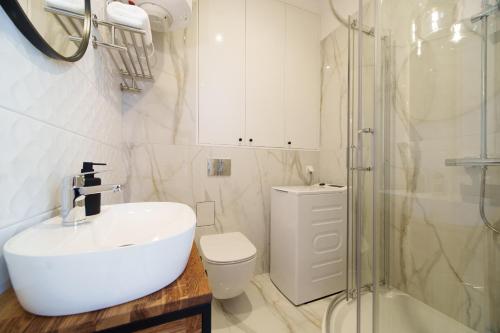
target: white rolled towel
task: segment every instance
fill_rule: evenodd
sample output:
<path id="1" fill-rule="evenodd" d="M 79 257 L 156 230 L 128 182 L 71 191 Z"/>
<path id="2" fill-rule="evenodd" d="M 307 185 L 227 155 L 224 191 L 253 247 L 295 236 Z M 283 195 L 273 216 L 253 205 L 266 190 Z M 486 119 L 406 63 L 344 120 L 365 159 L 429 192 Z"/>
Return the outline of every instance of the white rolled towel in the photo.
<path id="1" fill-rule="evenodd" d="M 114 23 L 119 24 L 138 29 L 146 31 L 144 36 L 146 45 L 148 47 L 152 46 L 152 36 L 150 23 L 148 15 L 143 9 L 137 6 L 125 4 L 117 1 L 113 1 L 107 5 L 106 11 L 107 19 Z"/>
<path id="2" fill-rule="evenodd" d="M 83 0 L 45 0 L 45 3 L 47 7 L 55 9 L 58 9 L 78 14 L 84 14 L 85 10 L 85 4 Z"/>

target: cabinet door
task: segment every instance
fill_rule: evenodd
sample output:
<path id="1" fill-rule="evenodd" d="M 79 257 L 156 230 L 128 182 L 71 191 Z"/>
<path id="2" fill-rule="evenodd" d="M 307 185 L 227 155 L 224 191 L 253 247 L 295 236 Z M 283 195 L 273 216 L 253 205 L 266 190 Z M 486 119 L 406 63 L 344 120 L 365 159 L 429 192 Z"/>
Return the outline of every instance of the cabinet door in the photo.
<path id="1" fill-rule="evenodd" d="M 275 0 L 251 0 L 246 3 L 246 105 L 246 138 L 250 145 L 254 146 L 275 147 L 282 147 L 285 136 L 284 99 L 284 66 L 286 29 L 285 4 Z"/>
<path id="2" fill-rule="evenodd" d="M 319 149 L 320 131 L 320 16 L 292 6 L 286 6 L 286 48 L 285 81 L 286 145 L 291 148 Z"/>
<path id="3" fill-rule="evenodd" d="M 239 144 L 238 138 L 243 138 L 245 102 L 245 0 L 201 0 L 199 4 L 199 106 L 199 134 L 198 141 L 202 144 Z"/>

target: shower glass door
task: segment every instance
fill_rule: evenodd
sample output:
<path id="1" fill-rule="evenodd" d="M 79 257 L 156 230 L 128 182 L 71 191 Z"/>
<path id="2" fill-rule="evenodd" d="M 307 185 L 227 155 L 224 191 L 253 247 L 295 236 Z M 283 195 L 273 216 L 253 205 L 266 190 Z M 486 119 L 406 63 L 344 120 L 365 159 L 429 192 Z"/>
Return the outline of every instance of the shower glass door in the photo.
<path id="1" fill-rule="evenodd" d="M 368 37 L 360 45 L 364 60 L 358 68 L 362 71 L 355 93 L 360 97 L 362 123 L 353 121 L 354 136 L 362 137 L 363 166 L 374 165 L 372 172 L 354 172 L 353 190 L 362 206 L 353 220 L 362 227 L 356 246 L 361 258 L 357 264 L 363 283 L 371 283 L 374 296 L 367 307 L 358 306 L 358 319 L 362 328 L 360 332 L 405 333 L 421 332 L 500 333 L 500 236 L 486 226 L 480 213 L 482 172 L 485 156 L 490 159 L 500 158 L 500 20 L 495 1 L 467 0 L 377 0 L 375 4 L 365 1 L 362 10 L 365 25 L 376 26 L 372 48 Z M 486 217 L 494 227 L 500 228 L 500 166 L 488 164 L 485 177 L 484 208 Z M 374 127 L 374 136 L 357 134 L 365 127 Z M 483 19 L 473 20 L 478 13 L 488 13 Z M 475 164 L 455 162 L 475 159 Z"/>
<path id="2" fill-rule="evenodd" d="M 380 267 L 380 251 L 374 251 L 374 232 L 380 232 L 376 226 L 378 222 L 378 212 L 383 211 L 378 206 L 380 205 L 375 194 L 375 175 L 378 171 L 377 167 L 376 150 L 378 135 L 375 120 L 375 35 L 373 27 L 374 21 L 373 1 L 366 1 L 362 4 L 360 0 L 360 10 L 357 15 L 350 18 L 349 41 L 349 110 L 348 125 L 349 145 L 348 172 L 350 213 L 349 218 L 351 245 L 348 258 L 352 268 L 349 273 L 348 284 L 348 299 L 355 301 L 357 311 L 356 332 L 372 332 L 372 306 L 373 299 L 370 292 L 374 287 L 375 267 Z"/>

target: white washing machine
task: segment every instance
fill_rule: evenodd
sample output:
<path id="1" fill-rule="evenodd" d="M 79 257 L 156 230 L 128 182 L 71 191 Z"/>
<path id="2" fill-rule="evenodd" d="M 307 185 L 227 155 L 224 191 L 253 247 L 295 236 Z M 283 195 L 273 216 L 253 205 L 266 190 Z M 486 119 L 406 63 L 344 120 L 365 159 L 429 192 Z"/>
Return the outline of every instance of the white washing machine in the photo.
<path id="1" fill-rule="evenodd" d="M 271 254 L 270 273 L 271 280 L 284 295 L 296 305 L 304 303 L 345 290 L 346 280 L 347 189 L 345 186 L 325 185 L 314 185 L 312 186 L 293 186 L 273 187 L 271 195 L 271 233 L 270 250 Z"/>

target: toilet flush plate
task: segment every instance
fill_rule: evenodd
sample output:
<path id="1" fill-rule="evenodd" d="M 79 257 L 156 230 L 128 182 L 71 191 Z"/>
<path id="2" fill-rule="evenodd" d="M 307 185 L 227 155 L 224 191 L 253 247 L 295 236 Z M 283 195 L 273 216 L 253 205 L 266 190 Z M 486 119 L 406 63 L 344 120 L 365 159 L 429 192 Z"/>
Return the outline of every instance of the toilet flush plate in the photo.
<path id="1" fill-rule="evenodd" d="M 207 175 L 210 176 L 231 176 L 231 159 L 208 159 L 207 164 Z"/>

